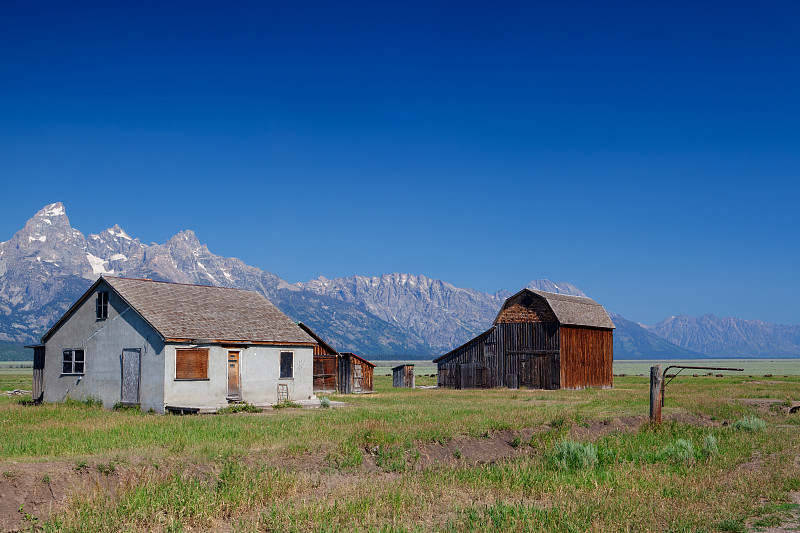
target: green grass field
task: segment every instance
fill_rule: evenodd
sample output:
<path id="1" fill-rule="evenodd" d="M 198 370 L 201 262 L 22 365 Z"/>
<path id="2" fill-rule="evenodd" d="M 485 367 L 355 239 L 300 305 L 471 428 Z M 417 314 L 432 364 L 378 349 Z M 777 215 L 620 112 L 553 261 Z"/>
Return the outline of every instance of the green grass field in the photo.
<path id="1" fill-rule="evenodd" d="M 766 374 L 781 375 L 800 375 L 800 359 L 704 359 L 700 360 L 674 360 L 660 361 L 638 360 L 615 360 L 613 370 L 615 375 L 649 375 L 650 367 L 658 363 L 664 368 L 672 364 L 692 366 L 705 366 L 720 367 L 743 368 L 745 375 L 762 375 Z M 391 375 L 392 367 L 406 363 L 415 364 L 415 375 L 437 374 L 437 366 L 430 361 L 401 361 L 376 361 L 375 375 Z M 682 372 L 691 375 L 695 373 L 704 373 L 704 371 L 691 371 L 686 370 Z M 714 373 L 728 373 L 723 371 Z"/>
<path id="2" fill-rule="evenodd" d="M 284 409 L 255 414 L 180 416 L 149 415 L 135 411 L 110 411 L 81 403 L 26 406 L 18 398 L 0 397 L 0 492 L 73 487 L 70 497 L 47 514 L 46 505 L 12 509 L 17 529 L 34 525 L 44 531 L 605 531 L 746 531 L 754 524 L 780 523 L 794 510 L 788 493 L 800 490 L 800 414 L 788 414 L 787 406 L 800 403 L 800 378 L 679 377 L 670 384 L 664 414 L 668 421 L 657 427 L 642 422 L 648 410 L 648 379 L 634 376 L 616 378 L 614 389 L 577 391 L 392 389 L 390 377 L 378 376 L 375 394 L 330 397 L 348 406 L 328 409 Z M 0 383 L 17 375 L 0 370 Z M 436 378 L 418 377 L 418 384 L 433 384 Z"/>
<path id="3" fill-rule="evenodd" d="M 713 373 L 751 375 L 755 376 L 769 374 L 774 376 L 783 375 L 791 375 L 796 376 L 800 375 L 800 359 L 704 359 L 700 360 L 682 360 L 660 361 L 632 360 L 614 360 L 614 372 L 617 376 L 621 374 L 632 375 L 649 375 L 650 367 L 658 363 L 662 364 L 663 369 L 672 364 L 691 366 L 702 366 L 740 368 L 744 369 L 742 373 L 734 372 L 721 372 L 713 371 Z M 681 371 L 689 375 L 696 374 L 701 374 L 712 371 L 688 370 Z"/>

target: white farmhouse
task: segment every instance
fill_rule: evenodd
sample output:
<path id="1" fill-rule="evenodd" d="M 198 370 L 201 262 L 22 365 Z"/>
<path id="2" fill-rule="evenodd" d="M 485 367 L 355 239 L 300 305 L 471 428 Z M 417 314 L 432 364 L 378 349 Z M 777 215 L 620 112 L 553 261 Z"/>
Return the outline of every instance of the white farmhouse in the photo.
<path id="1" fill-rule="evenodd" d="M 227 288 L 170 283 L 150 280 L 101 277 L 87 291 L 42 338 L 42 344 L 34 347 L 34 399 L 57 402 L 70 398 L 78 399 L 97 398 L 108 408 L 118 404 L 139 405 L 143 410 L 168 411 L 213 411 L 242 400 L 255 405 L 269 405 L 285 398 L 302 401 L 313 398 L 313 339 L 264 297 L 256 292 Z"/>

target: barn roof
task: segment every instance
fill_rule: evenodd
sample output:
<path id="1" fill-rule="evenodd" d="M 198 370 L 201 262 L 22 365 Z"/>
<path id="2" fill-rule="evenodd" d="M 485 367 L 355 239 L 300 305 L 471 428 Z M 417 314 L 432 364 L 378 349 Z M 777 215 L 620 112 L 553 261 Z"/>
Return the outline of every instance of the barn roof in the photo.
<path id="1" fill-rule="evenodd" d="M 182 341 L 264 343 L 269 344 L 312 345 L 315 341 L 261 294 L 251 291 L 228 288 L 173 283 L 149 280 L 112 277 L 101 277 L 84 295 L 42 338 L 44 342 L 76 308 L 91 295 L 103 280 L 166 340 Z"/>
<path id="2" fill-rule="evenodd" d="M 520 296 L 526 292 L 545 299 L 555 314 L 560 324 L 567 325 L 583 326 L 610 329 L 615 329 L 615 325 L 602 305 L 587 297 L 576 296 L 553 293 L 526 288 L 507 299 L 502 306 L 495 323 L 504 309 Z"/>

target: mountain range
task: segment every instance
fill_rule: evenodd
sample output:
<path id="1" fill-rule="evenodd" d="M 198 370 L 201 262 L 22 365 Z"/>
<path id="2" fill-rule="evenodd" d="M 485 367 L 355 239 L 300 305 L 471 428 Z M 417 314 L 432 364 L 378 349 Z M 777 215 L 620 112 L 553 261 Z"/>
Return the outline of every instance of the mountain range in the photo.
<path id="1" fill-rule="evenodd" d="M 238 259 L 214 255 L 191 230 L 181 231 L 162 244 L 145 244 L 116 225 L 87 237 L 71 226 L 63 205 L 57 202 L 43 207 L 10 240 L 0 243 L 0 342 L 12 345 L 34 342 L 102 274 L 196 284 L 224 286 L 259 291 L 295 320 L 306 323 L 338 349 L 373 356 L 430 356 L 442 354 L 488 328 L 502 304 L 513 291 L 503 290 L 490 294 L 419 275 L 393 273 L 370 277 L 360 276 L 330 279 L 323 277 L 300 283 L 289 283 L 273 273 L 248 265 Z M 617 327 L 614 337 L 615 357 L 636 358 L 727 356 L 800 356 L 800 326 L 775 325 L 726 317 L 673 317 L 653 326 L 643 326 L 610 312 Z M 568 283 L 534 280 L 526 286 L 546 291 L 585 296 L 581 290 Z"/>

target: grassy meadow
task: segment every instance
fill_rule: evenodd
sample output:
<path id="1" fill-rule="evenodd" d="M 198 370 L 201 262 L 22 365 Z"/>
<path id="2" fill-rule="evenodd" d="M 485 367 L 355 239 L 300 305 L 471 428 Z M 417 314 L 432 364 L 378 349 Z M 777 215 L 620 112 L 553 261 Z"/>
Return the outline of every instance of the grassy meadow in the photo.
<path id="1" fill-rule="evenodd" d="M 376 374 L 374 394 L 329 397 L 347 406 L 315 409 L 285 409 L 227 415 L 162 416 L 127 410 L 112 411 L 84 403 L 28 405 L 14 397 L 0 397 L 0 488 L 21 486 L 27 478 L 31 494 L 42 487 L 74 487 L 49 514 L 46 505 L 21 508 L 17 528 L 48 531 L 467 531 L 747 531 L 781 523 L 797 508 L 789 499 L 791 491 L 800 491 L 800 414 L 788 414 L 788 406 L 800 404 L 800 377 L 700 376 L 678 377 L 669 385 L 662 426 L 652 426 L 644 421 L 648 408 L 649 380 L 636 376 L 616 377 L 613 389 L 576 391 L 392 389 L 390 377 Z M 0 383 L 16 383 L 19 378 L 0 369 Z M 435 385 L 435 379 L 418 375 L 417 385 Z"/>

